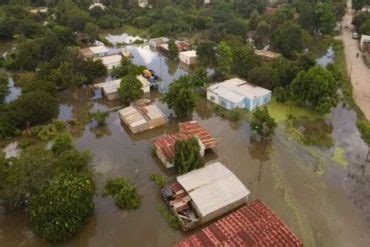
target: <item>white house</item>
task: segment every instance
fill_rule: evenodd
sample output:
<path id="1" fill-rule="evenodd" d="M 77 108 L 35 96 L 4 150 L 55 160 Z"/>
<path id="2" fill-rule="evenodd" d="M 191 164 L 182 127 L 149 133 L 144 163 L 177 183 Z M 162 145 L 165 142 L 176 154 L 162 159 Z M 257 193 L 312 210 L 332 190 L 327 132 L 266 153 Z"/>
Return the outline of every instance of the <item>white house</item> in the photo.
<path id="1" fill-rule="evenodd" d="M 93 85 L 97 88 L 101 89 L 105 97 L 109 100 L 114 100 L 118 98 L 118 89 L 120 86 L 120 84 L 121 80 L 119 79 L 117 80 L 109 81 L 101 83 L 100 83 Z"/>
<path id="2" fill-rule="evenodd" d="M 94 55 L 94 56 L 99 57 L 107 56 L 109 53 L 109 49 L 106 47 L 102 45 L 98 46 L 90 47 L 89 48 Z"/>
<path id="3" fill-rule="evenodd" d="M 139 7 L 144 8 L 148 6 L 149 5 L 148 0 L 138 0 L 138 3 Z"/>
<path id="4" fill-rule="evenodd" d="M 179 57 L 180 61 L 187 65 L 191 65 L 195 63 L 197 58 L 197 55 L 195 50 L 191 50 L 189 51 L 184 51 L 179 53 Z"/>
<path id="5" fill-rule="evenodd" d="M 119 66 L 122 58 L 122 57 L 123 56 L 115 54 L 117 55 L 112 55 L 100 57 L 98 59 L 102 60 L 102 63 L 106 66 L 108 70 L 112 70 L 114 68 Z"/>
<path id="6" fill-rule="evenodd" d="M 207 92 L 207 99 L 229 110 L 237 108 L 244 108 L 251 111 L 258 107 L 266 104 L 270 102 L 271 98 L 271 91 L 266 89 L 249 83 L 239 78 L 233 78 L 220 83 L 217 83 L 208 87 Z"/>
<path id="7" fill-rule="evenodd" d="M 360 46 L 361 50 L 364 50 L 365 46 L 370 46 L 370 36 L 368 35 L 361 35 Z"/>
<path id="8" fill-rule="evenodd" d="M 106 8 L 106 6 L 101 3 L 93 3 L 89 6 L 89 10 L 93 9 L 94 8 L 99 8 L 103 10 L 107 9 Z"/>

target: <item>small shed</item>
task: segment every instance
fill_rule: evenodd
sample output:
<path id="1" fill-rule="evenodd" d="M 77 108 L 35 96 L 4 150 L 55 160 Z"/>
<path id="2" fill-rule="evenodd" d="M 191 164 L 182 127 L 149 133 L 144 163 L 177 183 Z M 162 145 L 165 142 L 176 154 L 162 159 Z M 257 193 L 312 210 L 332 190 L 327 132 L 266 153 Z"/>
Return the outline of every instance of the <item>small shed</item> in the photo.
<path id="1" fill-rule="evenodd" d="M 165 115 L 162 112 L 157 106 L 148 102 L 143 103 L 144 101 L 140 103 L 134 104 L 119 111 L 120 118 L 124 123 L 134 134 L 148 130 L 164 125 L 166 121 Z"/>
<path id="2" fill-rule="evenodd" d="M 115 54 L 117 55 L 112 55 L 100 57 L 98 59 L 102 60 L 102 63 L 106 66 L 108 70 L 111 70 L 115 68 L 116 67 L 120 66 L 121 61 L 122 57 L 123 56 L 119 55 Z"/>
<path id="3" fill-rule="evenodd" d="M 96 57 L 101 57 L 108 56 L 109 52 L 109 49 L 103 45 L 99 45 L 101 46 L 97 46 L 89 47 L 89 48 Z"/>
<path id="4" fill-rule="evenodd" d="M 173 161 L 175 154 L 175 147 L 176 141 L 183 141 L 195 137 L 198 141 L 200 148 L 200 155 L 204 157 L 205 150 L 211 149 L 217 146 L 218 144 L 214 137 L 213 137 L 196 121 L 189 121 L 187 122 L 179 123 L 179 133 L 169 134 L 156 138 L 153 143 L 153 147 L 156 154 L 166 168 L 170 168 L 174 166 Z"/>
<path id="5" fill-rule="evenodd" d="M 146 93 L 150 93 L 150 84 L 148 80 L 142 75 L 138 75 L 137 78 L 142 84 L 142 88 L 145 94 Z"/>
<path id="6" fill-rule="evenodd" d="M 271 91 L 266 89 L 249 83 L 239 78 L 233 78 L 220 83 L 212 84 L 207 90 L 207 99 L 221 106 L 226 109 L 231 110 L 237 108 L 243 108 L 252 111 L 258 107 L 266 104 L 270 102 L 271 98 Z"/>
<path id="7" fill-rule="evenodd" d="M 119 78 L 118 80 L 114 80 L 96 84 L 95 83 L 94 87 L 102 90 L 104 96 L 109 100 L 114 100 L 119 98 L 118 93 L 118 88 L 120 87 L 120 83 L 121 81 Z"/>
<path id="8" fill-rule="evenodd" d="M 179 54 L 179 57 L 180 61 L 187 65 L 191 65 L 195 63 L 197 58 L 197 54 L 195 50 L 191 50 L 189 51 L 180 52 Z"/>
<path id="9" fill-rule="evenodd" d="M 234 174 L 220 162 L 215 162 L 202 168 L 194 170 L 186 174 L 176 177 L 176 186 L 170 185 L 165 187 L 162 191 L 165 199 L 171 210 L 177 217 L 183 229 L 188 230 L 221 216 L 246 203 L 250 192 Z M 180 187 L 180 189 L 172 189 L 176 187 Z"/>
<path id="10" fill-rule="evenodd" d="M 370 35 L 361 35 L 360 46 L 361 50 L 364 51 L 365 51 L 367 47 L 370 47 Z"/>
<path id="11" fill-rule="evenodd" d="M 250 203 L 242 207 L 202 229 L 189 236 L 175 245 L 175 247 L 200 247 L 205 246 L 209 247 L 224 246 L 245 246 L 243 247 L 271 246 L 302 247 L 303 243 L 282 221 L 266 204 L 259 200 Z"/>

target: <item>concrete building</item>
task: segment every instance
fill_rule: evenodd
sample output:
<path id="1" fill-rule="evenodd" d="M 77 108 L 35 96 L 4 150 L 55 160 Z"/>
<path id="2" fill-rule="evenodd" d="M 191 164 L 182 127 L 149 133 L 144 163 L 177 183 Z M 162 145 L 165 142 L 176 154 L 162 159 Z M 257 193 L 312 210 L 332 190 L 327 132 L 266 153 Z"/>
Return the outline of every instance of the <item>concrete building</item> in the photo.
<path id="1" fill-rule="evenodd" d="M 217 83 L 208 87 L 207 92 L 207 99 L 229 110 L 237 108 L 243 108 L 252 111 L 258 107 L 266 104 L 270 102 L 271 98 L 271 91 L 261 87 L 250 84 L 243 80 L 238 78 L 233 78 L 220 83 Z"/>
<path id="2" fill-rule="evenodd" d="M 164 125 L 166 121 L 165 115 L 162 112 L 157 106 L 147 101 L 140 101 L 140 102 L 128 107 L 124 108 L 119 111 L 120 118 L 124 123 L 134 134 L 148 130 Z"/>
<path id="3" fill-rule="evenodd" d="M 105 8 L 107 7 L 103 4 L 98 2 L 94 3 L 93 3 L 89 6 L 89 10 L 93 9 L 94 8 L 99 8 L 103 10 L 107 9 Z"/>
<path id="4" fill-rule="evenodd" d="M 270 51 L 262 50 L 255 50 L 255 54 L 258 56 L 259 56 L 264 59 L 268 60 L 272 60 L 277 58 L 281 56 L 281 54 L 279 53 L 274 52 Z"/>
<path id="5" fill-rule="evenodd" d="M 102 60 L 102 63 L 106 66 L 108 70 L 111 70 L 116 67 L 120 66 L 120 64 L 122 57 L 123 56 L 119 55 L 115 54 L 117 55 L 112 55 L 100 57 L 98 59 Z"/>
<path id="6" fill-rule="evenodd" d="M 96 58 L 97 57 L 101 57 L 108 56 L 109 52 L 109 49 L 106 47 L 102 45 L 101 46 L 97 46 L 89 47 L 89 48 Z"/>
<path id="7" fill-rule="evenodd" d="M 215 162 L 202 168 L 194 170 L 186 174 L 177 177 L 175 182 L 162 189 L 162 194 L 170 209 L 178 219 L 183 230 L 188 230 L 221 216 L 246 203 L 250 192 L 236 176 L 220 162 Z"/>
<path id="8" fill-rule="evenodd" d="M 160 45 L 166 43 L 170 42 L 169 41 L 169 38 L 165 37 L 161 37 L 157 38 L 154 38 L 149 40 L 149 45 L 154 48 L 156 48 Z"/>
<path id="9" fill-rule="evenodd" d="M 175 247 L 198 247 L 205 246 L 209 247 L 224 246 L 233 246 L 256 247 L 269 246 L 302 247 L 303 243 L 282 221 L 266 204 L 259 200 L 250 203 L 242 207 L 202 229 L 189 236 L 184 240 L 176 244 Z"/>
<path id="10" fill-rule="evenodd" d="M 197 138 L 200 149 L 200 155 L 204 157 L 205 150 L 211 149 L 217 146 L 217 142 L 198 122 L 194 121 L 179 123 L 179 132 L 162 136 L 155 139 L 153 143 L 153 148 L 157 156 L 161 161 L 166 168 L 170 168 L 174 166 L 173 161 L 175 154 L 175 145 L 177 141 L 184 141 L 194 137 Z"/>
<path id="11" fill-rule="evenodd" d="M 370 46 L 370 35 L 361 35 L 360 46 L 360 47 L 362 51 L 366 50 L 366 48 Z"/>
<path id="12" fill-rule="evenodd" d="M 195 50 L 191 50 L 189 51 L 180 52 L 179 54 L 179 57 L 180 61 L 187 65 L 192 65 L 196 62 L 197 58 L 197 55 Z"/>
<path id="13" fill-rule="evenodd" d="M 144 76 L 140 75 L 138 75 L 137 78 L 142 84 L 142 88 L 144 93 L 150 93 L 150 83 Z"/>
<path id="14" fill-rule="evenodd" d="M 95 84 L 95 88 L 101 89 L 104 96 L 109 100 L 114 100 L 119 98 L 118 93 L 118 89 L 120 86 L 121 79 L 116 79 L 118 80 L 114 80 L 101 83 Z"/>

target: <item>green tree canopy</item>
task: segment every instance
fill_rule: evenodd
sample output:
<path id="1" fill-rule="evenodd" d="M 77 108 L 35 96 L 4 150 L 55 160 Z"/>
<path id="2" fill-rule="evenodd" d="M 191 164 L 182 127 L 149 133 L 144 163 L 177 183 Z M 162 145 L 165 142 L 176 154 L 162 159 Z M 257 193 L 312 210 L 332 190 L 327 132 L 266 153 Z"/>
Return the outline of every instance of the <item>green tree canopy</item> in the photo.
<path id="1" fill-rule="evenodd" d="M 325 34 L 329 34 L 333 32 L 336 25 L 336 18 L 334 13 L 333 12 L 333 8 L 331 4 L 329 3 L 320 3 L 316 5 L 314 9 L 315 19 L 316 28 L 322 33 Z"/>
<path id="2" fill-rule="evenodd" d="M 144 93 L 142 89 L 142 83 L 136 78 L 137 77 L 132 75 L 128 75 L 124 77 L 123 77 L 121 81 L 120 88 L 119 86 L 118 93 L 120 98 L 125 104 L 129 104 L 133 101 L 140 99 L 143 95 Z"/>
<path id="3" fill-rule="evenodd" d="M 33 229 L 37 233 L 42 237 L 53 242 L 65 240 L 71 238 L 75 233 L 79 231 L 86 217 L 91 214 L 94 207 L 93 202 L 94 187 L 92 182 L 86 175 L 68 174 L 62 174 L 55 177 L 46 188 L 31 198 L 29 205 L 27 209 L 27 214 Z"/>
<path id="4" fill-rule="evenodd" d="M 325 113 L 329 112 L 331 107 L 337 103 L 337 91 L 339 84 L 335 79 L 331 72 L 319 66 L 315 66 L 307 71 L 301 71 L 293 81 L 291 85 L 291 96 L 297 103 L 302 104 L 309 103 L 314 107 L 315 111 L 321 113 Z"/>
<path id="5" fill-rule="evenodd" d="M 262 140 L 269 139 L 271 138 L 274 133 L 277 126 L 276 122 L 275 121 L 269 114 L 267 107 L 259 107 L 261 108 L 257 108 L 257 109 L 253 114 L 251 122 L 251 126 L 252 130 L 256 132 L 261 138 Z"/>
<path id="6" fill-rule="evenodd" d="M 232 65 L 233 59 L 233 55 L 232 50 L 226 42 L 220 42 L 218 46 L 217 47 L 217 63 L 216 70 L 218 74 L 222 77 L 224 77 L 228 76 L 231 72 Z"/>
<path id="7" fill-rule="evenodd" d="M 169 108 L 173 110 L 178 118 L 183 118 L 191 116 L 193 112 L 196 105 L 196 97 L 191 87 L 191 82 L 188 77 L 184 77 L 179 79 L 179 80 L 175 82 L 170 84 L 168 92 L 164 95 L 163 100 L 167 103 Z M 184 82 L 184 78 L 187 82 Z"/>
<path id="8" fill-rule="evenodd" d="M 366 35 L 370 35 L 370 19 L 369 19 L 366 21 L 360 26 L 359 31 L 362 34 Z"/>
<path id="9" fill-rule="evenodd" d="M 184 174 L 192 170 L 202 167 L 204 164 L 202 158 L 200 154 L 200 147 L 198 141 L 199 140 L 195 138 L 191 138 L 191 139 L 183 141 L 177 141 L 175 144 L 175 152 L 174 165 L 178 174 Z"/>
<path id="10" fill-rule="evenodd" d="M 177 59 L 179 54 L 179 51 L 176 45 L 174 40 L 172 39 L 171 39 L 168 44 L 168 48 L 169 50 L 168 52 L 170 57 L 174 59 Z"/>
<path id="11" fill-rule="evenodd" d="M 304 45 L 304 32 L 300 26 L 291 21 L 287 21 L 277 28 L 273 34 L 272 39 L 272 43 L 274 47 L 281 51 L 282 54 L 286 57 L 291 58 L 294 54 L 295 52 L 299 52 L 303 49 Z"/>

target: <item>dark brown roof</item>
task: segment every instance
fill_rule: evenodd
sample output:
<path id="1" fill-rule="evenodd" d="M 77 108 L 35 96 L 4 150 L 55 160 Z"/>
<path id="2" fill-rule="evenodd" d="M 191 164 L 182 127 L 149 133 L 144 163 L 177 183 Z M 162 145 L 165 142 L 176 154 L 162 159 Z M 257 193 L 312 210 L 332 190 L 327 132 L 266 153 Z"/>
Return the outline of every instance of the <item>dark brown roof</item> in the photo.
<path id="1" fill-rule="evenodd" d="M 179 247 L 222 246 L 263 247 L 301 247 L 302 243 L 298 237 L 294 235 L 272 210 L 265 204 L 258 200 L 244 206 L 223 218 L 197 232 L 174 246 Z"/>

